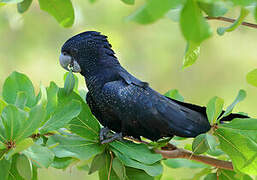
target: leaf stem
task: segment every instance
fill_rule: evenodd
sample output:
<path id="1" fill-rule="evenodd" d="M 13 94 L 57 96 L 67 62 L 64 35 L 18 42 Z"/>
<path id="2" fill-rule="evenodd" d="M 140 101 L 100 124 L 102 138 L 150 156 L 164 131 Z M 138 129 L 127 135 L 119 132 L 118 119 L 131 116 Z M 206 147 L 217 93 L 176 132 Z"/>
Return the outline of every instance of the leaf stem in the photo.
<path id="1" fill-rule="evenodd" d="M 207 18 L 205 19 L 212 20 L 216 20 L 228 22 L 233 23 L 237 20 L 234 19 L 225 17 L 212 17 L 208 16 L 204 18 Z M 247 26 L 247 27 L 256 28 L 257 30 L 257 24 L 255 24 L 247 22 L 242 22 L 241 26 L 242 25 Z"/>

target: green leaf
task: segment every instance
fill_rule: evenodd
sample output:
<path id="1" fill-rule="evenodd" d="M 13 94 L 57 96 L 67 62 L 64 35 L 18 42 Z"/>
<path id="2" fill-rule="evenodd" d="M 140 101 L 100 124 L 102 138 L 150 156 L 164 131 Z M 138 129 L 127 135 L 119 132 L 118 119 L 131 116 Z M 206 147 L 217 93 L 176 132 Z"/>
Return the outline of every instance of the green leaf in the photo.
<path id="1" fill-rule="evenodd" d="M 256 87 L 257 87 L 257 69 L 255 69 L 251 71 L 247 74 L 246 78 L 248 83 Z"/>
<path id="2" fill-rule="evenodd" d="M 0 115 L 1 115 L 3 110 L 7 104 L 6 102 L 0 99 Z"/>
<path id="3" fill-rule="evenodd" d="M 46 89 L 47 93 L 47 97 L 46 114 L 46 120 L 49 119 L 53 112 L 55 111 L 58 104 L 58 100 L 57 96 L 59 89 L 57 85 L 53 82 L 51 82 L 49 87 Z"/>
<path id="4" fill-rule="evenodd" d="M 19 132 L 23 123 L 24 123 L 27 117 L 27 113 L 19 109 L 13 105 L 7 105 L 2 112 L 1 118 L 2 116 L 2 122 L 4 126 L 5 130 L 6 139 L 9 140 L 17 140 L 15 139 L 19 136 Z"/>
<path id="5" fill-rule="evenodd" d="M 72 70 L 70 70 L 66 78 L 65 79 L 64 90 L 66 93 L 66 95 L 68 95 L 73 91 L 75 84 L 75 78 L 72 72 Z"/>
<path id="6" fill-rule="evenodd" d="M 11 160 L 7 160 L 4 158 L 0 158 L 0 170 L 1 178 L 4 180 L 6 180 L 8 176 L 10 168 L 11 168 Z"/>
<path id="7" fill-rule="evenodd" d="M 3 87 L 3 94 L 2 94 L 5 101 L 10 104 L 15 104 L 18 92 L 22 92 L 21 91 L 26 93 L 26 97 L 28 97 L 27 101 L 26 106 L 31 107 L 35 104 L 36 99 L 33 85 L 29 78 L 25 75 L 17 72 L 13 72 L 5 81 Z"/>
<path id="8" fill-rule="evenodd" d="M 132 180 L 155 180 L 155 177 L 153 177 L 147 174 L 143 171 L 138 169 L 127 167 L 126 168 L 126 173 L 129 180 L 131 179 Z"/>
<path id="9" fill-rule="evenodd" d="M 175 8 L 182 4 L 184 2 L 180 0 L 162 0 L 161 4 L 159 1 L 160 0 L 149 0 L 141 7 L 135 12 L 128 17 L 128 20 L 134 21 L 141 24 L 147 24 L 152 23 L 163 17 L 171 8 Z"/>
<path id="10" fill-rule="evenodd" d="M 126 4 L 131 5 L 135 4 L 135 0 L 120 0 Z"/>
<path id="11" fill-rule="evenodd" d="M 74 118 L 78 116 L 81 110 L 81 104 L 80 102 L 76 100 L 72 100 L 72 101 L 66 104 L 62 104 L 58 106 L 56 110 L 50 118 L 44 125 L 40 130 L 40 133 L 44 134 L 50 131 L 56 130 L 63 127 L 68 123 Z"/>
<path id="12" fill-rule="evenodd" d="M 57 157 L 61 158 L 68 157 L 73 157 L 77 158 L 81 160 L 87 160 L 96 155 L 102 152 L 104 148 L 104 146 L 102 146 L 97 143 L 91 142 L 93 141 L 88 141 L 80 137 L 76 136 L 72 136 L 66 137 L 59 135 L 53 135 L 55 136 L 51 136 L 47 142 L 47 146 L 50 147 Z M 51 146 L 55 146 L 52 149 Z"/>
<path id="13" fill-rule="evenodd" d="M 249 10 L 245 9 L 246 8 L 241 8 L 240 16 L 239 16 L 233 24 L 227 27 L 220 27 L 217 29 L 217 33 L 220 35 L 222 35 L 226 32 L 230 32 L 234 30 L 239 26 L 240 26 L 245 18 L 249 13 Z"/>
<path id="14" fill-rule="evenodd" d="M 114 141 L 109 144 L 114 148 L 123 154 L 127 155 L 130 158 L 143 163 L 145 164 L 149 164 L 150 165 L 161 160 L 162 158 L 163 157 L 159 154 L 154 153 L 150 151 L 148 147 L 144 144 L 138 144 L 128 141 L 122 141 L 124 142 L 118 141 Z"/>
<path id="15" fill-rule="evenodd" d="M 231 1 L 235 4 L 233 5 L 247 6 L 252 5 L 257 2 L 255 1 L 257 0 L 229 0 Z"/>
<path id="16" fill-rule="evenodd" d="M 116 157 L 113 159 L 112 166 L 112 167 L 114 171 L 119 178 L 121 180 L 125 180 L 126 178 L 126 171 L 125 167 L 120 160 Z"/>
<path id="17" fill-rule="evenodd" d="M 32 138 L 27 138 L 23 140 L 16 144 L 15 148 L 14 148 L 7 153 L 6 156 L 8 158 L 9 158 L 15 154 L 27 149 L 28 148 L 34 144 L 34 142 Z"/>
<path id="18" fill-rule="evenodd" d="M 41 104 L 34 107 L 30 110 L 28 119 L 24 122 L 20 130 L 19 134 L 17 138 L 17 141 L 21 140 L 32 135 L 35 131 L 35 130 L 39 128 L 42 121 L 44 120 L 46 111 L 45 110 Z"/>
<path id="19" fill-rule="evenodd" d="M 209 174 L 203 178 L 205 179 L 203 180 L 217 180 L 217 174 L 215 173 L 211 173 Z"/>
<path id="20" fill-rule="evenodd" d="M 58 98 L 59 104 L 65 104 L 69 102 L 73 99 L 80 101 L 82 109 L 79 115 L 71 121 L 69 123 L 71 132 L 75 133 L 80 136 L 88 140 L 98 141 L 99 140 L 99 136 L 100 126 L 98 122 L 93 116 L 91 112 L 89 107 L 81 97 L 77 94 L 73 92 L 68 96 L 66 96 L 64 90 L 62 89 L 60 89 L 58 94 Z"/>
<path id="21" fill-rule="evenodd" d="M 219 138 L 220 143 L 220 147 L 225 153 L 229 155 L 233 163 L 235 170 L 248 174 L 257 175 L 257 133 L 256 135 L 257 129 L 257 119 L 253 119 L 249 118 L 250 119 L 234 119 L 232 122 L 220 125 L 218 129 L 215 131 L 215 135 Z"/>
<path id="22" fill-rule="evenodd" d="M 164 94 L 164 96 L 177 100 L 183 102 L 184 100 L 183 96 L 179 93 L 177 89 L 174 89 L 170 90 Z"/>
<path id="23" fill-rule="evenodd" d="M 210 27 L 203 16 L 195 0 L 187 0 L 187 1 L 183 8 L 181 12 L 180 19 L 180 25 L 182 33 L 186 40 L 192 42 L 196 43 L 200 43 L 204 40 L 211 36 L 212 32 L 211 28 Z"/>
<path id="24" fill-rule="evenodd" d="M 209 149 L 209 146 L 207 145 L 206 134 L 202 134 L 198 135 L 195 139 L 194 137 L 194 140 L 192 144 L 192 149 L 194 154 L 201 154 L 205 152 Z"/>
<path id="25" fill-rule="evenodd" d="M 227 115 L 231 114 L 232 111 L 236 104 L 245 99 L 246 95 L 246 92 L 245 91 L 241 89 L 238 93 L 237 97 L 235 99 L 232 104 L 228 106 L 226 110 L 219 119 L 219 120 L 223 118 L 224 117 L 229 116 Z"/>
<path id="26" fill-rule="evenodd" d="M 22 152 L 30 159 L 39 167 L 43 167 L 47 168 L 53 162 L 54 158 L 54 154 L 46 147 L 36 144 L 35 144 Z"/>
<path id="27" fill-rule="evenodd" d="M 18 92 L 17 95 L 15 104 L 16 106 L 17 107 L 21 109 L 24 109 L 27 101 L 27 97 L 25 92 Z"/>
<path id="28" fill-rule="evenodd" d="M 208 16 L 213 17 L 217 17 L 222 16 L 226 14 L 228 10 L 226 6 L 226 3 L 225 3 L 221 1 L 212 2 L 204 0 L 205 1 L 199 1 L 198 4 L 199 6 Z"/>
<path id="29" fill-rule="evenodd" d="M 176 159 L 170 159 L 164 160 L 164 164 L 169 167 L 172 168 L 193 168 L 191 169 L 198 168 L 203 168 L 208 167 L 207 165 L 193 161 L 185 159 L 178 158 Z"/>
<path id="30" fill-rule="evenodd" d="M 17 4 L 17 9 L 19 13 L 23 13 L 27 11 L 29 8 L 32 2 L 32 0 L 25 0 Z"/>
<path id="31" fill-rule="evenodd" d="M 211 172 L 211 169 L 210 168 L 206 168 L 204 169 L 203 169 L 199 172 L 195 174 L 194 175 L 192 179 L 193 180 L 197 180 L 202 179 L 200 178 L 207 174 Z"/>
<path id="32" fill-rule="evenodd" d="M 206 133 L 206 138 L 205 136 L 206 140 L 206 143 L 208 147 L 209 150 L 213 151 L 217 148 L 215 147 L 218 146 L 219 142 L 218 144 L 217 140 L 212 134 Z"/>
<path id="33" fill-rule="evenodd" d="M 111 158 L 114 158 L 110 156 L 109 152 L 105 152 L 107 153 L 104 153 L 105 158 L 104 158 L 105 160 L 103 164 L 104 164 L 104 167 L 99 170 L 98 172 L 99 180 L 119 180 L 119 179 L 115 173 L 114 172 L 113 168 L 111 168 Z"/>
<path id="34" fill-rule="evenodd" d="M 12 158 L 12 162 L 11 167 L 9 171 L 9 175 L 8 180 L 24 180 L 24 179 L 19 173 L 17 169 L 17 165 L 16 167 L 18 157 L 20 156 L 19 154 L 15 154 Z"/>
<path id="35" fill-rule="evenodd" d="M 24 179 L 29 180 L 32 178 L 32 173 L 33 175 L 32 169 L 32 165 L 30 161 L 25 155 L 21 154 L 21 155 L 17 157 L 16 167 L 19 173 Z"/>
<path id="36" fill-rule="evenodd" d="M 183 58 L 183 64 L 182 68 L 184 69 L 190 66 L 195 63 L 195 62 L 199 56 L 200 54 L 200 44 L 198 43 L 194 43 L 193 41 L 189 41 L 187 44 L 187 46 L 185 54 Z"/>
<path id="37" fill-rule="evenodd" d="M 70 0 L 55 0 L 54 2 L 50 0 L 39 0 L 40 9 L 47 12 L 55 18 L 61 26 L 65 27 L 69 27 L 73 25 L 74 21 L 74 10 L 72 4 Z"/>
<path id="38" fill-rule="evenodd" d="M 212 124 L 216 123 L 217 118 L 218 118 L 222 111 L 223 110 L 224 100 L 216 96 L 214 97 L 209 101 L 207 105 L 206 112 L 208 119 L 211 125 Z"/>
<path id="39" fill-rule="evenodd" d="M 151 176 L 157 176 L 161 174 L 162 174 L 163 170 L 162 166 L 159 161 L 153 164 L 149 165 L 148 165 L 132 159 L 126 154 L 122 153 L 117 150 L 113 148 L 111 148 L 112 150 L 120 161 L 125 165 L 129 167 L 133 167 L 134 168 L 143 170 L 148 174 Z"/>
<path id="40" fill-rule="evenodd" d="M 45 87 L 41 84 L 40 87 L 40 99 L 38 99 L 38 104 L 42 104 L 43 107 L 46 107 L 47 103 L 47 92 Z"/>
<path id="41" fill-rule="evenodd" d="M 66 169 L 71 163 L 75 161 L 75 159 L 69 157 L 61 158 L 55 157 L 53 163 L 52 162 L 51 167 L 53 167 L 57 169 Z"/>
<path id="42" fill-rule="evenodd" d="M 106 156 L 105 153 L 107 152 L 102 152 L 104 153 L 98 154 L 93 158 L 88 174 L 89 174 L 89 175 L 101 169 L 104 165 Z"/>
<path id="43" fill-rule="evenodd" d="M 256 5 L 254 13 L 256 23 L 257 21 L 257 7 Z"/>

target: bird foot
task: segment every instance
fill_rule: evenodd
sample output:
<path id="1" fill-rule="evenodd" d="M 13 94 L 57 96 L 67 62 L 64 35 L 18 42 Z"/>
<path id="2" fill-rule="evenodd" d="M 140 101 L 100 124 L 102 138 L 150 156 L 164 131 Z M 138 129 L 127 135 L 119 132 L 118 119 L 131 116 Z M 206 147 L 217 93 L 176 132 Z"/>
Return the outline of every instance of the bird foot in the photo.
<path id="1" fill-rule="evenodd" d="M 100 129 L 100 133 L 99 138 L 100 136 L 100 142 L 104 140 L 109 137 L 111 136 L 109 135 L 111 130 L 107 127 L 102 128 Z"/>
<path id="2" fill-rule="evenodd" d="M 116 140 L 122 141 L 123 140 L 123 136 L 122 133 L 116 133 L 111 136 L 106 137 L 108 138 L 102 140 L 100 139 L 101 144 L 104 144 L 112 142 Z"/>

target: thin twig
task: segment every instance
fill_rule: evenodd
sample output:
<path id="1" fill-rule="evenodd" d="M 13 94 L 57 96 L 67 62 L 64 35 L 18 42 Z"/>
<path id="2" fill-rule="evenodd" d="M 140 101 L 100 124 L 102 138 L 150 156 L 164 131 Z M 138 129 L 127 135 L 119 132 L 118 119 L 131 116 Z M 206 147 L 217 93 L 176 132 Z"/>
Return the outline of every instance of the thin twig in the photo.
<path id="1" fill-rule="evenodd" d="M 108 175 L 108 180 L 110 180 L 111 173 L 112 163 L 113 159 L 113 155 L 111 151 L 110 152 L 111 157 L 109 170 Z"/>
<path id="2" fill-rule="evenodd" d="M 212 20 L 216 20 L 228 22 L 233 23 L 237 20 L 234 19 L 225 17 L 212 17 L 208 16 L 204 18 L 207 18 L 205 19 Z M 242 22 L 242 24 L 240 25 L 242 25 L 253 28 L 257 28 L 257 24 L 255 24 L 247 22 Z"/>
<path id="3" fill-rule="evenodd" d="M 213 166 L 213 167 L 225 169 L 233 171 L 234 170 L 233 167 L 232 162 L 228 161 L 225 161 L 213 158 L 208 156 L 202 155 L 196 155 L 189 151 L 179 148 L 171 150 L 160 150 L 156 149 L 155 152 L 160 154 L 165 158 L 170 159 L 181 158 L 198 161 L 199 162 Z"/>

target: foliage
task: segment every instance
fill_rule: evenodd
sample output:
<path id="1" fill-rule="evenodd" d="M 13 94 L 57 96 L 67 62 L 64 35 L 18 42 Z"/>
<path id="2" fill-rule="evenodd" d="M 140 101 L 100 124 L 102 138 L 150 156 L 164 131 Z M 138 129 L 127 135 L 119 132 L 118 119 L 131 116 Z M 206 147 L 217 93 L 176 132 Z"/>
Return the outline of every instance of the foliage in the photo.
<path id="1" fill-rule="evenodd" d="M 45 88 L 41 86 L 40 91 L 37 95 L 30 93 L 35 93 L 34 88 L 29 78 L 25 75 L 14 71 L 5 81 L 3 89 L 3 99 L 1 99 L 0 140 L 0 149 L 1 155 L 0 166 L 0 170 L 3 175 L 4 179 L 20 179 L 22 180 L 37 179 L 37 169 L 50 166 L 59 169 L 65 169 L 72 164 L 77 164 L 79 169 L 81 165 L 90 167 L 85 169 L 90 175 L 98 170 L 99 179 L 139 179 L 145 178 L 150 179 L 159 179 L 164 171 L 161 162 L 163 159 L 161 155 L 153 152 L 152 147 L 157 148 L 166 144 L 169 140 L 158 141 L 159 145 L 149 146 L 141 143 L 137 143 L 126 140 L 120 141 L 115 141 L 108 144 L 100 144 L 99 138 L 100 125 L 91 113 L 89 108 L 83 99 L 77 92 L 73 91 L 77 78 L 70 72 L 65 75 L 65 82 L 64 88 L 60 88 L 52 81 L 49 87 Z M 257 119 L 236 119 L 229 123 L 225 123 L 217 121 L 222 111 L 223 99 L 214 96 L 207 105 L 207 111 L 208 117 L 213 127 L 208 133 L 197 136 L 192 143 L 192 151 L 197 154 L 210 153 L 220 149 L 224 152 L 215 156 L 220 159 L 231 159 L 235 168 L 235 173 L 227 172 L 233 176 L 242 176 L 243 173 L 251 175 L 257 175 L 257 163 L 256 159 L 257 146 L 256 125 Z M 202 168 L 204 173 L 200 176 L 208 175 L 207 179 L 214 172 L 218 175 L 220 174 L 219 170 L 216 172 L 211 170 L 209 166 L 182 159 L 177 159 L 173 160 L 165 160 L 165 165 L 172 168 L 188 167 L 189 168 Z M 236 104 L 245 97 L 245 92 L 241 89 L 236 99 L 227 109 L 223 114 L 223 117 L 229 115 Z M 183 98 L 177 90 L 170 90 L 165 96 L 183 101 Z M 28 101 L 27 94 L 35 99 Z M 177 144 L 184 141 L 177 140 Z"/>
<path id="2" fill-rule="evenodd" d="M 214 156 L 218 159 L 232 161 L 235 170 L 231 171 L 220 169 L 214 169 L 206 165 L 183 159 L 163 159 L 161 155 L 154 153 L 153 148 L 159 148 L 166 145 L 169 140 L 165 139 L 157 142 L 150 142 L 148 146 L 142 143 L 138 143 L 125 140 L 102 145 L 99 141 L 99 133 L 101 126 L 91 113 L 89 108 L 85 101 L 85 96 L 78 92 L 78 79 L 70 72 L 65 75 L 64 88 L 59 87 L 52 81 L 48 87 L 41 86 L 37 94 L 30 79 L 25 75 L 14 71 L 5 81 L 0 102 L 0 173 L 2 179 L 37 180 L 37 169 L 52 167 L 58 169 L 65 169 L 70 166 L 76 164 L 78 168 L 86 171 L 90 174 L 98 172 L 99 179 L 121 180 L 126 179 L 160 179 L 163 172 L 163 165 L 172 168 L 199 168 L 199 172 L 193 175 L 195 179 L 240 179 L 250 179 L 257 174 L 257 119 L 252 118 L 244 119 L 237 118 L 230 122 L 223 122 L 219 120 L 232 113 L 233 107 L 246 97 L 246 92 L 241 89 L 231 105 L 223 113 L 224 100 L 216 95 L 207 103 L 206 113 L 212 127 L 210 131 L 195 137 L 192 141 L 177 137 L 173 138 L 172 142 L 194 153 Z M 211 37 L 213 32 L 205 17 L 218 17 L 226 15 L 232 9 L 240 6 L 240 13 L 234 23 L 226 27 L 219 27 L 216 32 L 220 35 L 233 31 L 239 26 L 249 14 L 253 15 L 257 22 L 257 0 L 162 0 L 148 0 L 125 19 L 144 25 L 153 23 L 164 17 L 168 18 L 179 23 L 182 35 L 187 42 L 187 46 L 183 60 L 183 69 L 189 67 L 195 63 L 200 54 L 200 47 L 204 41 Z M 74 23 L 75 13 L 72 2 L 68 0 L 57 0 L 53 2 L 48 0 L 39 0 L 40 8 L 55 18 L 62 27 L 71 27 Z M 0 0 L 0 7 L 9 4 L 17 4 L 17 9 L 19 13 L 27 12 L 33 0 Z M 257 87 L 257 70 L 255 69 L 247 74 L 246 78 L 248 83 Z M 183 96 L 176 90 L 171 90 L 164 95 L 184 102 Z M 120 0 L 129 6 L 135 4 L 135 0 Z M 89 0 L 93 3 L 97 0 Z"/>

